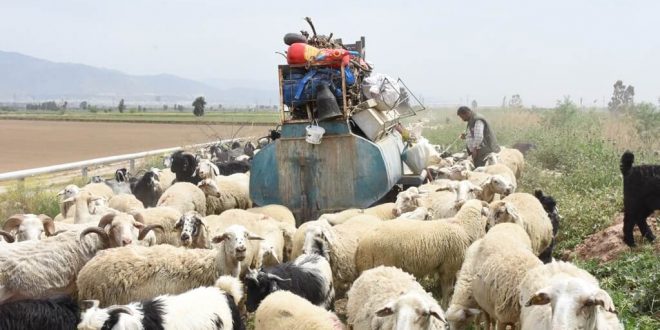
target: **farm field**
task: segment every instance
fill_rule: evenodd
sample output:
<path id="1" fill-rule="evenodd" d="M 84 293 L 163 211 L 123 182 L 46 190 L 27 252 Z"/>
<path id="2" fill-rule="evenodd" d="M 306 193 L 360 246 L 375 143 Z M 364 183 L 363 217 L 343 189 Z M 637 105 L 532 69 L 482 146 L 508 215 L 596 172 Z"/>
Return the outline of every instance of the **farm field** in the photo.
<path id="1" fill-rule="evenodd" d="M 206 124 L 190 125 L 139 123 L 89 122 L 63 121 L 15 120 L 0 120 L 0 149 L 4 153 L 0 165 L 0 173 L 53 165 L 96 158 L 207 142 L 234 137 L 258 137 L 266 135 L 271 126 L 254 126 Z"/>
<path id="2" fill-rule="evenodd" d="M 215 112 L 209 111 L 202 117 L 194 117 L 190 111 L 180 112 L 132 112 L 128 111 L 123 113 L 113 112 L 106 113 L 102 112 L 93 113 L 86 111 L 69 111 L 60 113 L 56 111 L 29 111 L 22 110 L 18 111 L 0 111 L 0 119 L 35 120 L 72 121 L 134 122 L 157 123 L 172 123 L 170 122 L 197 124 L 226 123 L 259 124 L 273 124 L 279 122 L 279 112 L 274 111 L 266 112 L 250 112 L 246 111 L 230 112 Z"/>

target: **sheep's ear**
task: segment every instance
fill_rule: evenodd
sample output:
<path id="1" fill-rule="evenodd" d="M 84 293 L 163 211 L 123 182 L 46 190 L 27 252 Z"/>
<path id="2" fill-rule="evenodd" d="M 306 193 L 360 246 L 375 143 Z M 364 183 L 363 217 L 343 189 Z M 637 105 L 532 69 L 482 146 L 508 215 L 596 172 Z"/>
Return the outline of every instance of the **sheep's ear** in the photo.
<path id="1" fill-rule="evenodd" d="M 522 222 L 517 210 L 516 209 L 514 205 L 511 203 L 507 202 L 504 204 L 506 212 L 509 214 L 514 221 L 516 223 L 522 225 Z"/>
<path id="2" fill-rule="evenodd" d="M 388 316 L 394 314 L 394 307 L 392 302 L 390 302 L 375 312 L 378 317 L 383 317 Z"/>
<path id="3" fill-rule="evenodd" d="M 218 175 L 220 175 L 218 166 L 212 163 L 210 163 L 210 165 L 214 174 L 217 176 Z"/>
<path id="4" fill-rule="evenodd" d="M 192 175 L 194 177 L 198 175 L 199 167 L 200 166 L 196 167 Z"/>
<path id="5" fill-rule="evenodd" d="M 181 229 L 183 225 L 184 221 L 183 220 L 183 216 L 179 218 L 175 224 L 175 229 Z"/>
<path id="6" fill-rule="evenodd" d="M 432 309 L 429 311 L 429 315 L 432 317 L 434 317 L 440 321 L 446 324 L 447 322 L 445 318 L 443 316 L 441 311 L 437 309 Z"/>
<path id="7" fill-rule="evenodd" d="M 229 236 L 227 233 L 225 233 L 219 236 L 216 236 L 212 238 L 212 242 L 216 244 L 220 243 L 224 240 L 230 237 Z"/>
<path id="8" fill-rule="evenodd" d="M 591 304 L 592 305 L 599 305 L 609 312 L 617 314 L 613 301 L 607 292 L 601 289 L 599 289 L 597 293 L 592 297 L 588 299 L 585 303 L 585 305 Z"/>
<path id="9" fill-rule="evenodd" d="M 263 240 L 265 239 L 251 232 L 246 232 L 245 235 L 248 240 Z"/>
<path id="10" fill-rule="evenodd" d="M 544 305 L 550 303 L 551 299 L 549 294 L 544 291 L 544 289 L 537 291 L 534 295 L 533 294 L 527 302 L 526 301 L 525 307 L 528 307 L 534 305 Z"/>

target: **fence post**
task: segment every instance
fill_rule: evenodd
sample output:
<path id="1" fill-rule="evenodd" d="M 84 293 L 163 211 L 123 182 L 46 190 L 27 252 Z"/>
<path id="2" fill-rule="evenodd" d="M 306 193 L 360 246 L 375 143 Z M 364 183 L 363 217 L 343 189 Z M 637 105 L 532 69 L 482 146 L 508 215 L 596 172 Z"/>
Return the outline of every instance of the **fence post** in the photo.
<path id="1" fill-rule="evenodd" d="M 87 166 L 83 166 L 85 167 L 82 167 L 82 177 L 85 183 L 86 182 L 88 181 L 88 171 L 89 171 Z"/>
<path id="2" fill-rule="evenodd" d="M 129 162 L 129 171 L 130 173 L 134 173 L 135 171 L 135 159 L 131 159 Z"/>

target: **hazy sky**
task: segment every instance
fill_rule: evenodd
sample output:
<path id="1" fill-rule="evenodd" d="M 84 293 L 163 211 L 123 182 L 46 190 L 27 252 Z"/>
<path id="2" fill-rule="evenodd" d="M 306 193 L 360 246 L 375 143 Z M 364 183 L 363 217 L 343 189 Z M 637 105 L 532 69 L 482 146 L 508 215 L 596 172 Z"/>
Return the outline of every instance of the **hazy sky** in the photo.
<path id="1" fill-rule="evenodd" d="M 286 50 L 281 37 L 286 33 L 309 29 L 302 17 L 311 16 L 319 33 L 331 33 L 349 42 L 366 35 L 367 59 L 375 64 L 377 71 L 403 78 L 411 89 L 431 103 L 455 104 L 475 99 L 482 105 L 501 103 L 504 95 L 520 94 L 525 105 L 552 105 L 564 95 L 570 95 L 577 103 L 582 97 L 585 105 L 602 105 L 603 98 L 610 98 L 614 81 L 620 79 L 636 88 L 636 99 L 657 103 L 660 96 L 660 1 L 557 0 L 553 1 L 360 1 L 356 0 L 306 1 L 260 0 L 256 1 L 194 0 L 0 0 L 0 50 L 13 51 L 54 61 L 80 63 L 114 69 L 133 74 L 169 73 L 198 80 L 213 78 L 270 81 L 276 87 L 276 68 L 284 59 L 273 52 Z"/>

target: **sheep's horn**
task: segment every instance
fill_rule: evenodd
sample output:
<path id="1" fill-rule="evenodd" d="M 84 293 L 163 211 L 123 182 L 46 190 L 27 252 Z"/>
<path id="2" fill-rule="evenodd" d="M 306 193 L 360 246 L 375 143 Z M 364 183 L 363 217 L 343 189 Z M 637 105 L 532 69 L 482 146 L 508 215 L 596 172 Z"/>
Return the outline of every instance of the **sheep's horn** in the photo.
<path id="1" fill-rule="evenodd" d="M 272 279 L 270 280 L 275 280 L 279 282 L 282 282 L 291 281 L 291 279 L 284 279 L 274 274 L 270 273 L 266 273 L 267 278 Z"/>
<path id="2" fill-rule="evenodd" d="M 95 233 L 99 235 L 99 237 L 107 247 L 108 246 L 110 245 L 110 240 L 108 235 L 102 228 L 96 227 L 91 227 L 84 229 L 80 234 L 80 238 L 82 241 L 82 238 L 86 235 L 90 233 Z"/>
<path id="3" fill-rule="evenodd" d="M 109 214 L 104 215 L 100 220 L 98 224 L 99 229 L 100 228 L 104 228 L 109 224 L 111 224 L 114 219 L 115 216 L 117 216 L 113 213 L 109 213 Z"/>
<path id="4" fill-rule="evenodd" d="M 125 313 L 131 315 L 133 315 L 133 311 L 129 308 L 126 306 L 119 305 L 115 305 L 107 308 L 107 312 L 109 313 L 115 311 L 117 311 L 121 313 Z"/>
<path id="5" fill-rule="evenodd" d="M 5 223 L 2 228 L 5 231 L 10 231 L 14 230 L 19 227 L 22 222 L 25 218 L 25 215 L 21 214 L 15 214 L 10 217 Z"/>
<path id="6" fill-rule="evenodd" d="M 3 230 L 0 230 L 0 236 L 3 236 L 8 243 L 13 243 L 15 240 L 14 236 L 10 233 Z"/>
<path id="7" fill-rule="evenodd" d="M 53 219 L 48 216 L 44 214 L 37 215 L 39 216 L 37 217 L 42 221 L 44 229 L 46 236 L 52 236 L 55 231 L 55 227 Z"/>
<path id="8" fill-rule="evenodd" d="M 155 229 L 159 229 L 164 232 L 165 230 L 162 225 L 154 224 L 155 225 L 150 225 L 146 226 L 141 230 L 140 231 L 138 236 L 138 240 L 142 240 L 149 232 L 150 231 Z"/>

